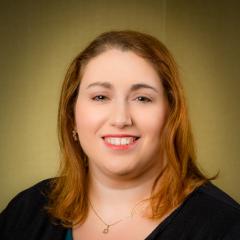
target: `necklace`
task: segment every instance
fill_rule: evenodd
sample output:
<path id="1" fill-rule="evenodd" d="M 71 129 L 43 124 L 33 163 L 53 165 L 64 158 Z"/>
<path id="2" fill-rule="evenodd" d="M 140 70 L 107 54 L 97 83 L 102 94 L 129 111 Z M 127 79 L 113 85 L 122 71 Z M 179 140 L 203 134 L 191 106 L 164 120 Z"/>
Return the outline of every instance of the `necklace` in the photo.
<path id="1" fill-rule="evenodd" d="M 109 231 L 110 227 L 111 227 L 121 222 L 126 219 L 131 218 L 133 217 L 134 213 L 134 211 L 136 207 L 139 203 L 136 204 L 132 210 L 130 215 L 124 218 L 120 219 L 117 221 L 110 224 L 106 223 L 102 218 L 97 212 L 93 206 L 90 200 L 89 201 L 90 205 L 94 213 L 97 217 L 105 226 L 105 227 L 102 232 L 102 233 L 107 234 Z"/>

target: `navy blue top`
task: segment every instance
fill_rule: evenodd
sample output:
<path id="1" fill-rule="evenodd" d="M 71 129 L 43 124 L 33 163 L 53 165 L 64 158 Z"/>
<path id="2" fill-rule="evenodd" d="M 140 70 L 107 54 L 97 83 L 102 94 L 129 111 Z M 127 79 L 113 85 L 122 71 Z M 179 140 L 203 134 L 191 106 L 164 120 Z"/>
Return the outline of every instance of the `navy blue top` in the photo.
<path id="1" fill-rule="evenodd" d="M 180 206 L 153 230 L 145 240 L 234 240 L 240 240 L 240 205 L 229 196 L 210 182 L 208 182 L 191 193 Z M 48 202 L 48 193 L 50 180 L 45 180 L 26 190 L 20 193 L 9 203 L 7 207 L 0 215 L 0 239 L 9 240 L 68 240 L 72 240 L 72 230 L 65 228 L 58 222 L 50 217 L 44 208 Z"/>

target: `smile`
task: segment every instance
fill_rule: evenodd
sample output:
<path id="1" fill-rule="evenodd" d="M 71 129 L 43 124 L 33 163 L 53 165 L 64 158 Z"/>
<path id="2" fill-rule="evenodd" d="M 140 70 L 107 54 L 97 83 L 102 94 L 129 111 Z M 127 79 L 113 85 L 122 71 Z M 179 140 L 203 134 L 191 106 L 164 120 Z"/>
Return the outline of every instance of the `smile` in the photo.
<path id="1" fill-rule="evenodd" d="M 108 137 L 109 138 L 104 138 L 105 141 L 110 144 L 115 145 L 128 145 L 134 142 L 134 140 L 135 142 L 137 138 L 135 137 L 122 137 L 118 138 Z"/>
<path id="2" fill-rule="evenodd" d="M 129 149 L 135 146 L 139 137 L 104 137 L 103 139 L 106 146 L 111 148 L 112 149 L 118 150 L 123 149 Z"/>

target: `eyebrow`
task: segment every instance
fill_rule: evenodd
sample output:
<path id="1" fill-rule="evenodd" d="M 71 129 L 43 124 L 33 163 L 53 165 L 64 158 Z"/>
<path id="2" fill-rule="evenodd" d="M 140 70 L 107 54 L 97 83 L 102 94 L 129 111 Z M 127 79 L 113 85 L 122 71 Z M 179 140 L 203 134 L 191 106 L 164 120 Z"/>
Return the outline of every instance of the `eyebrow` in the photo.
<path id="1" fill-rule="evenodd" d="M 137 84 L 133 84 L 130 89 L 131 91 L 135 91 L 138 90 L 142 88 L 152 89 L 154 91 L 158 93 L 158 90 L 152 86 L 149 85 L 144 83 L 135 83 Z M 88 89 L 92 87 L 97 86 L 103 87 L 108 89 L 112 89 L 113 87 L 113 85 L 111 83 L 107 82 L 95 82 L 90 84 L 87 86 L 87 90 Z"/>

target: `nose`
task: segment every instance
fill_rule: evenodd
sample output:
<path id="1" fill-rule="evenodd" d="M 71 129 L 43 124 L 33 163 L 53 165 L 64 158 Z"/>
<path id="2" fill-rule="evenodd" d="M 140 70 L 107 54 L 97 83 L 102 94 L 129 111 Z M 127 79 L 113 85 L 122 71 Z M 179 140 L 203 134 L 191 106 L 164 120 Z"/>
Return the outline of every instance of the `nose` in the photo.
<path id="1" fill-rule="evenodd" d="M 119 128 L 123 128 L 126 126 L 131 126 L 132 124 L 132 120 L 128 105 L 126 104 L 128 103 L 119 103 L 112 106 L 112 109 L 110 119 L 110 123 L 111 125 Z"/>

